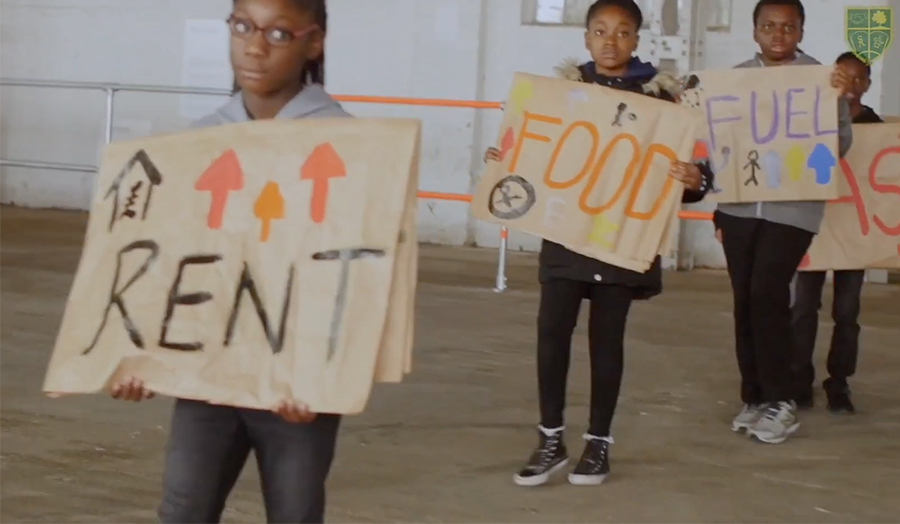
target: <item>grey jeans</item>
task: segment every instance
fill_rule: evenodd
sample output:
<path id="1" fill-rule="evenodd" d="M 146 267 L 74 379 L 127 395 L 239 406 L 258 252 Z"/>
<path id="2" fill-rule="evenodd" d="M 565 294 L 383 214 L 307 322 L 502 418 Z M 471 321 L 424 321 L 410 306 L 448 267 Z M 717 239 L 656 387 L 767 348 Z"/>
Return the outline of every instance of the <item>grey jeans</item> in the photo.
<path id="1" fill-rule="evenodd" d="M 271 523 L 320 523 L 324 521 L 326 480 L 334 457 L 340 417 L 333 415 L 320 415 L 314 422 L 307 424 L 291 424 L 272 412 L 236 408 L 180 399 L 175 404 L 167 453 L 163 486 L 164 494 L 158 513 L 161 523 L 219 523 L 227 498 L 244 466 L 250 451 L 254 451 L 260 473 L 267 521 Z"/>

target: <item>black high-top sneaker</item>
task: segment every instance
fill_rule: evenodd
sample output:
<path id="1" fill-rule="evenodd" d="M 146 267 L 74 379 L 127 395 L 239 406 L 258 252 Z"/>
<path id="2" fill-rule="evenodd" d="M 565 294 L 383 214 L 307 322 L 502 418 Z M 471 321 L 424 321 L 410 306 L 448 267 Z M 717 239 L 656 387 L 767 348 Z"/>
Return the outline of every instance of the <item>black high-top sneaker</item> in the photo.
<path id="1" fill-rule="evenodd" d="M 609 453 L 610 441 L 593 438 L 589 438 L 586 443 L 582 456 L 574 471 L 569 476 L 569 482 L 574 485 L 584 486 L 599 485 L 606 479 L 610 472 Z"/>
<path id="2" fill-rule="evenodd" d="M 823 384 L 828 400 L 828 409 L 831 413 L 840 414 L 855 414 L 855 407 L 852 402 L 850 389 L 846 382 L 840 380 L 828 379 Z"/>
<path id="3" fill-rule="evenodd" d="M 570 460 L 563 439 L 564 434 L 562 428 L 551 432 L 539 427 L 539 445 L 533 452 L 526 466 L 515 475 L 514 480 L 518 486 L 539 486 L 545 484 L 553 474 L 566 467 Z"/>

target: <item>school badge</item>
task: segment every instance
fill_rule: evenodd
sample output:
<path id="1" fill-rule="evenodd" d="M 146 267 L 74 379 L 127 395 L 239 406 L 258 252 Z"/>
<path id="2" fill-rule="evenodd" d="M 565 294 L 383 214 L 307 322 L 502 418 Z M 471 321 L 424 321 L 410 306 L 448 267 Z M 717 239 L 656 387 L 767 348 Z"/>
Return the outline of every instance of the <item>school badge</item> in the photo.
<path id="1" fill-rule="evenodd" d="M 850 7 L 846 9 L 845 28 L 845 35 L 850 48 L 854 53 L 867 64 L 871 64 L 879 58 L 883 57 L 892 42 L 893 30 L 893 13 L 892 8 L 880 6 L 878 7 Z"/>

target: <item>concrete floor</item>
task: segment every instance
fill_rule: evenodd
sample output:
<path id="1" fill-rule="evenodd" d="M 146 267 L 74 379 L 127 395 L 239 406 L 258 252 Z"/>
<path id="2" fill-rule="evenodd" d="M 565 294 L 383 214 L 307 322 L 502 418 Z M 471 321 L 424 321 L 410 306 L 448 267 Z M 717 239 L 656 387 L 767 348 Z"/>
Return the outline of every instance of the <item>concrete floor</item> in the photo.
<path id="1" fill-rule="evenodd" d="M 830 417 L 820 406 L 805 416 L 797 438 L 781 446 L 765 446 L 731 434 L 729 422 L 738 405 L 728 282 L 721 272 L 666 273 L 666 294 L 633 308 L 628 333 L 625 382 L 614 427 L 613 476 L 600 488 L 576 488 L 561 483 L 529 491 L 512 485 L 511 476 L 527 457 L 535 440 L 534 324 L 537 299 L 534 256 L 512 255 L 509 293 L 491 293 L 496 251 L 425 247 L 422 251 L 415 371 L 404 385 L 378 387 L 366 415 L 346 420 L 330 482 L 328 520 L 339 522 L 898 522 L 900 497 L 900 286 L 873 285 L 865 287 L 861 363 L 854 383 L 859 414 L 854 417 Z M 165 398 L 134 406 L 98 396 L 50 400 L 40 394 L 43 375 L 79 255 L 86 217 L 79 213 L 2 208 L 2 471 L 2 522 L 153 522 L 160 491 L 161 465 L 171 402 Z M 579 326 L 570 390 L 569 445 L 577 455 L 586 419 L 587 385 L 586 332 Z M 251 462 L 230 500 L 225 518 L 229 523 L 264 521 L 255 468 Z M 821 371 L 827 339 L 823 336 L 817 357 Z M 823 333 L 829 334 L 830 320 L 822 316 Z"/>

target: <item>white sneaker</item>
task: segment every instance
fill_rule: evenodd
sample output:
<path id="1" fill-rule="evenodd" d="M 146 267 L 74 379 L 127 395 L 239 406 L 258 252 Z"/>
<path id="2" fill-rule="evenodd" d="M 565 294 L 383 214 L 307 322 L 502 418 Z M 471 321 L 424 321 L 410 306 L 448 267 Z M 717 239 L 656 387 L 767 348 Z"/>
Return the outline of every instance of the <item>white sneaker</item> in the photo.
<path id="1" fill-rule="evenodd" d="M 761 415 L 753 426 L 747 429 L 748 435 L 764 443 L 777 444 L 784 442 L 799 428 L 800 424 L 796 414 L 797 408 L 794 402 L 783 401 L 768 404 L 763 410 Z"/>
<path id="2" fill-rule="evenodd" d="M 743 408 L 739 414 L 735 417 L 732 423 L 732 428 L 734 432 L 742 432 L 748 429 L 754 425 L 760 417 L 762 413 L 763 405 L 747 404 Z"/>

